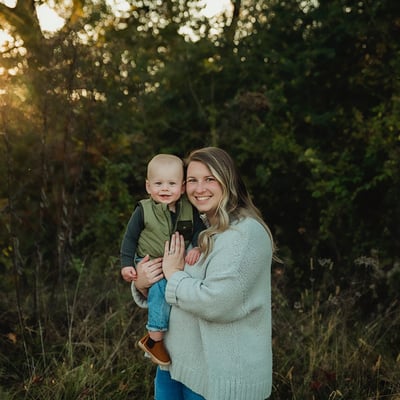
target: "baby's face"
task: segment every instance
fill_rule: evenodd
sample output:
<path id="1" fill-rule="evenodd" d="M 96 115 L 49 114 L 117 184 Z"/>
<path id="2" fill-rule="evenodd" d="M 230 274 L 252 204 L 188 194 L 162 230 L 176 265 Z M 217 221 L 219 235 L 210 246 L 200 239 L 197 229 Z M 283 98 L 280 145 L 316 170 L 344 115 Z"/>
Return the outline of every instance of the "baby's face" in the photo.
<path id="1" fill-rule="evenodd" d="M 175 204 L 179 199 L 185 190 L 182 168 L 172 164 L 168 164 L 166 165 L 157 165 L 149 171 L 148 178 L 146 181 L 146 190 L 153 200 L 159 203 L 163 203 L 168 205 Z"/>

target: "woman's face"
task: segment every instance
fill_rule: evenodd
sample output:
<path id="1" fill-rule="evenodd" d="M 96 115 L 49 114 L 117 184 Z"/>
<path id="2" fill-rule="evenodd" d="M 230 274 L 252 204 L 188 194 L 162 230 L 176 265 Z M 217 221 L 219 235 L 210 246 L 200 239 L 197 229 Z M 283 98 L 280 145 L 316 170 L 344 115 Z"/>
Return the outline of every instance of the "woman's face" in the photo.
<path id="1" fill-rule="evenodd" d="M 186 191 L 188 198 L 193 205 L 197 208 L 200 213 L 205 213 L 211 224 L 218 206 L 222 198 L 223 193 L 221 185 L 214 176 L 206 165 L 201 162 L 193 161 L 189 163 L 187 168 Z"/>

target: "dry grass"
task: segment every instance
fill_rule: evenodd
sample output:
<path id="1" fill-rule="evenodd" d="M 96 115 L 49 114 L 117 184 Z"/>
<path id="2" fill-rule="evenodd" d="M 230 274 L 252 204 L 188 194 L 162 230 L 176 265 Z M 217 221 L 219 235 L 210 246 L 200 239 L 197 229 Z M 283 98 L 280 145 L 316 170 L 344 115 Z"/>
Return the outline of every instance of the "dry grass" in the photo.
<path id="1" fill-rule="evenodd" d="M 146 313 L 135 306 L 130 298 L 128 286 L 121 282 L 117 268 L 112 267 L 101 277 L 78 264 L 76 279 L 70 287 L 66 284 L 52 295 L 44 288 L 40 293 L 40 314 L 34 319 L 29 314 L 30 296 L 26 296 L 21 312 L 22 324 L 17 323 L 18 317 L 12 297 L 4 298 L 1 320 L 6 327 L 2 326 L 3 334 L 0 339 L 0 398 L 4 400 L 25 399 L 40 400 L 50 398 L 55 400 L 84 399 L 114 400 L 133 399 L 148 400 L 153 398 L 153 380 L 155 368 L 133 345 L 143 333 Z M 363 281 L 344 290 L 334 283 L 331 266 L 316 278 L 310 278 L 310 284 L 293 300 L 289 301 L 288 286 L 283 271 L 278 268 L 274 270 L 273 311 L 274 385 L 271 400 L 329 400 L 338 399 L 361 400 L 400 400 L 400 309 L 398 300 L 373 299 L 375 306 L 366 311 L 362 302 L 370 295 L 371 288 Z"/>

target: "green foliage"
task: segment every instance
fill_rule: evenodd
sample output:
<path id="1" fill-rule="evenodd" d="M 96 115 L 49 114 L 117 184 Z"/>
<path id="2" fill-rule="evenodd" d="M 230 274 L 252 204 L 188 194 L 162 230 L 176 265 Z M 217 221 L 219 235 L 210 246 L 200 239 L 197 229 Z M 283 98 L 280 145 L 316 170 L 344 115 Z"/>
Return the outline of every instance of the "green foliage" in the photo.
<path id="1" fill-rule="evenodd" d="M 95 170 L 91 174 L 93 183 L 91 187 L 92 192 L 90 195 L 91 210 L 87 212 L 88 218 L 83 229 L 77 237 L 77 246 L 80 248 L 83 255 L 90 254 L 92 258 L 101 257 L 105 257 L 105 262 L 112 256 L 116 257 L 119 255 L 117 246 L 122 238 L 123 228 L 129 219 L 130 215 L 134 208 L 135 202 L 128 190 L 126 179 L 131 173 L 135 166 L 130 163 L 113 164 L 106 160 L 103 168 Z M 120 233 L 116 239 L 112 235 L 115 233 Z M 144 182 L 144 176 L 139 175 L 141 179 L 139 180 Z"/>

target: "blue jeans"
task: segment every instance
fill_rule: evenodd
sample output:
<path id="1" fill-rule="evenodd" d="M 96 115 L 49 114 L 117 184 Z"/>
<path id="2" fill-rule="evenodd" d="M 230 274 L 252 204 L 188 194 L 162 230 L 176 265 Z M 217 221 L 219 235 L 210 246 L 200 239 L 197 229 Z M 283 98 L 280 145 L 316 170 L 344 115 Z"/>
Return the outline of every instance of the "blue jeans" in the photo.
<path id="1" fill-rule="evenodd" d="M 194 392 L 187 387 L 183 384 L 177 381 L 172 379 L 169 372 L 157 368 L 155 380 L 155 400 L 205 400 L 205 398 Z"/>
<path id="2" fill-rule="evenodd" d="M 165 300 L 166 279 L 164 278 L 151 286 L 148 293 L 148 321 L 146 327 L 148 331 L 164 331 L 168 330 L 169 322 L 169 318 L 171 307 Z"/>
<path id="3" fill-rule="evenodd" d="M 148 304 L 148 321 L 146 327 L 147 331 L 164 331 L 168 330 L 169 324 L 169 318 L 171 307 L 165 300 L 166 279 L 164 278 L 151 286 L 148 292 L 148 296 L 147 300 Z M 143 258 L 136 255 L 135 258 L 135 264 L 136 266 Z"/>

